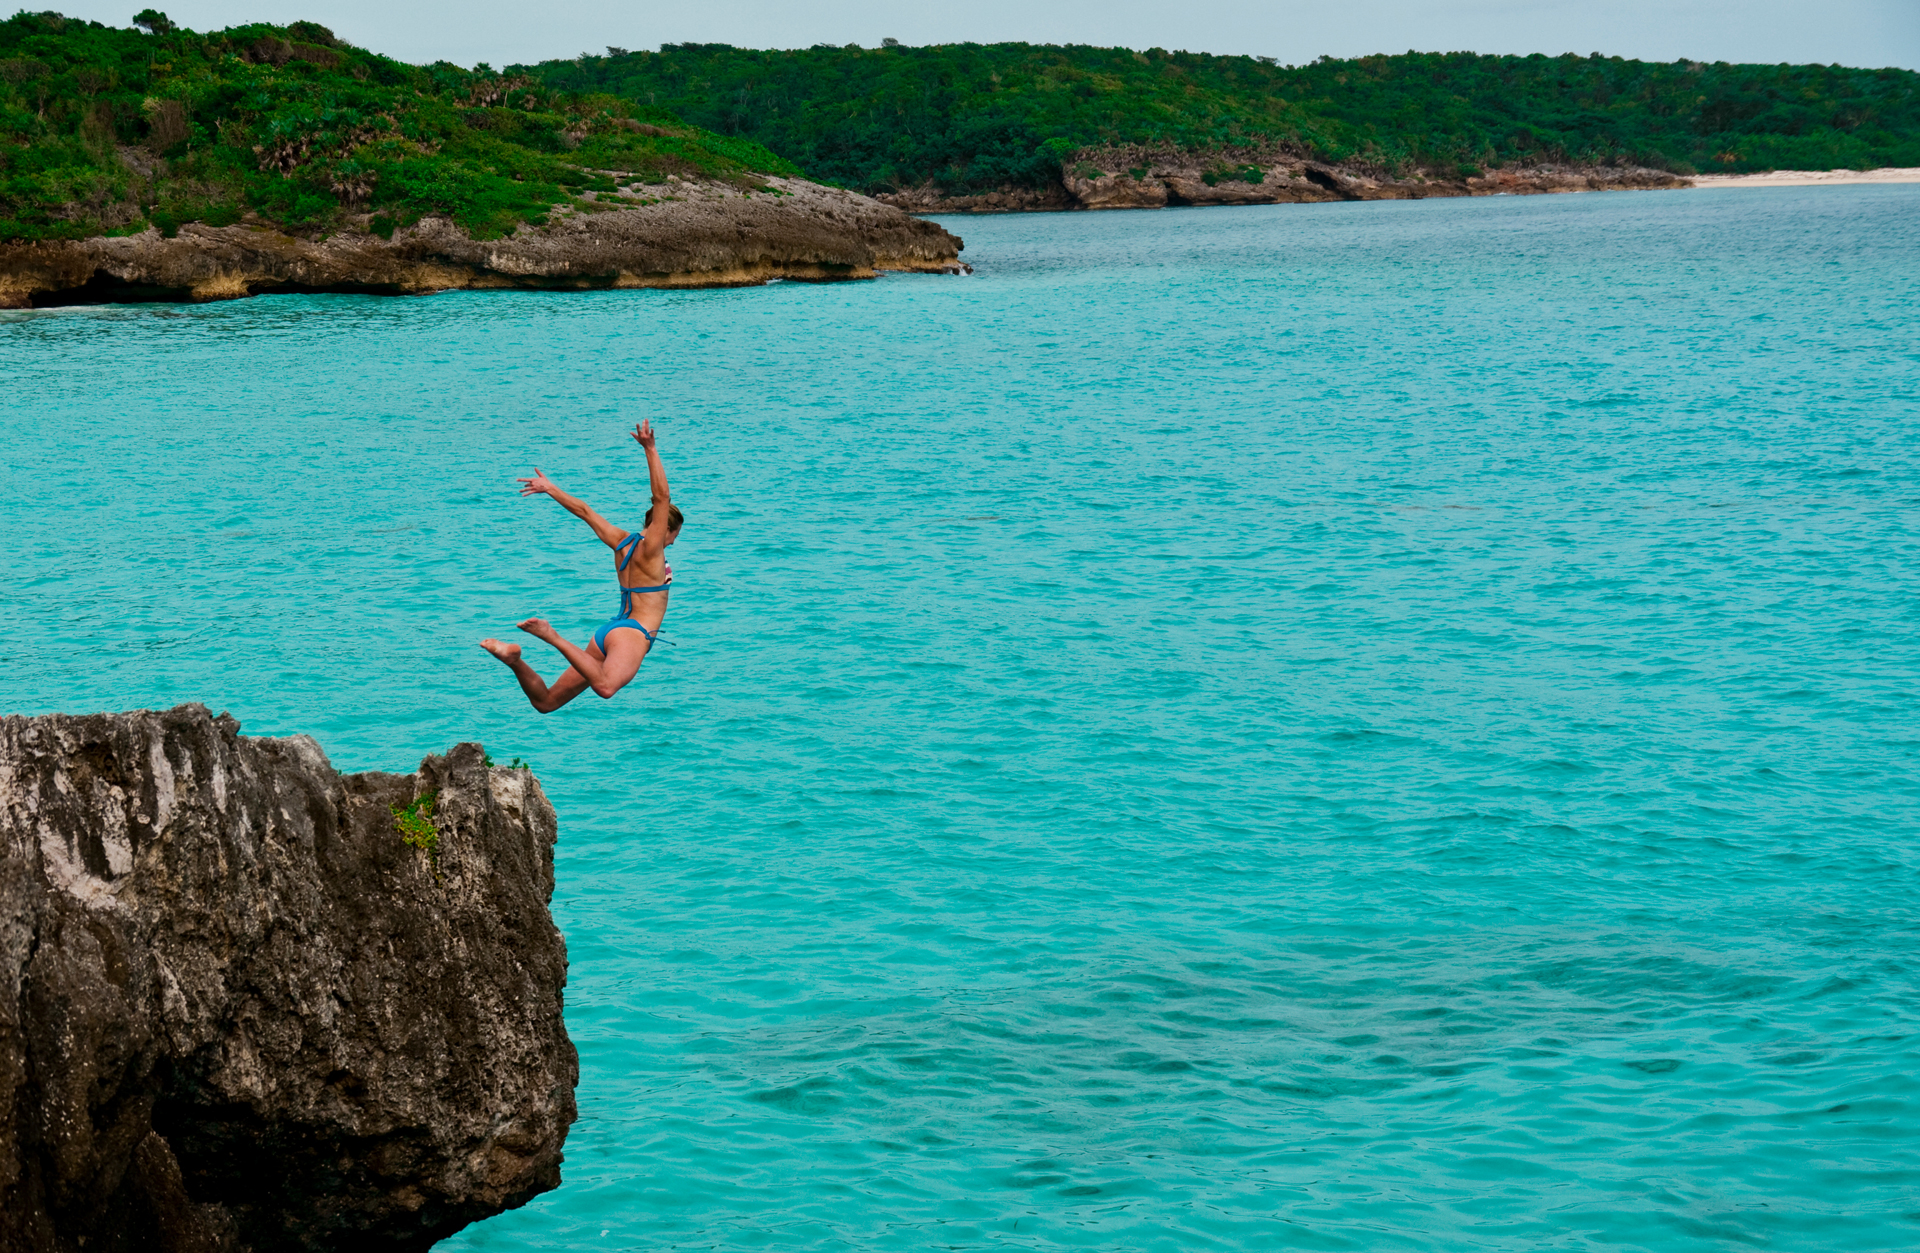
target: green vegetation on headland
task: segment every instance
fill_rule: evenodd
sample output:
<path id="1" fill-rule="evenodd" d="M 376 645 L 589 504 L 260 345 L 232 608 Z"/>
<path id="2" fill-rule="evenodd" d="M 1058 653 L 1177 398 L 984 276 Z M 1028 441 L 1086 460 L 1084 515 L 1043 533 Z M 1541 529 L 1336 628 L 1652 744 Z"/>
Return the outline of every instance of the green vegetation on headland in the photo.
<path id="1" fill-rule="evenodd" d="M 349 46 L 317 24 L 247 25 L 205 35 L 179 29 L 149 9 L 136 18 L 144 33 L 43 13 L 21 13 L 0 24 L 0 242 L 135 233 L 152 223 L 170 235 L 188 221 L 222 226 L 249 219 L 304 233 L 332 230 L 351 217 L 386 235 L 429 214 L 445 214 L 477 238 L 498 238 L 522 223 L 541 224 L 555 205 L 593 206 L 580 193 L 612 190 L 620 177 L 662 184 L 669 174 L 721 178 L 754 188 L 757 174 L 792 175 L 797 170 L 753 141 L 703 132 L 662 111 L 609 95 L 567 92 L 530 77 L 440 63 L 419 68 Z"/>
<path id="2" fill-rule="evenodd" d="M 1920 165 L 1920 75 L 1911 71 L 1411 53 L 1286 67 L 1261 58 L 1017 44 L 756 51 L 692 44 L 524 67 L 413 66 L 352 47 L 310 21 L 192 33 L 147 9 L 129 30 L 38 12 L 0 21 L 0 242 L 69 239 L 251 221 L 314 237 L 353 224 L 384 234 L 439 213 L 482 240 L 545 221 L 556 206 L 594 210 L 592 196 L 624 182 L 662 185 L 670 174 L 725 179 L 751 191 L 768 175 L 800 174 L 872 193 L 932 184 L 951 194 L 1053 185 L 1082 150 L 1119 145 L 1199 151 L 1282 147 L 1333 163 L 1464 176 L 1492 167 L 1540 163 L 1647 165 L 1680 173 Z"/>
<path id="3" fill-rule="evenodd" d="M 1417 168 L 1476 173 L 1483 167 L 1534 163 L 1634 164 L 1682 173 L 1920 166 L 1920 73 L 1897 69 L 1641 62 L 1616 58 L 1407 53 L 1282 67 L 1268 58 L 1016 44 L 750 51 L 722 45 L 685 44 L 514 68 L 555 88 L 610 93 L 672 113 L 719 133 L 753 139 L 797 163 L 809 177 L 875 193 L 932 182 L 950 193 L 1048 185 L 1077 150 L 1103 145 L 1148 145 L 1190 150 L 1285 145 L 1322 160 L 1372 165 L 1391 173 Z"/>

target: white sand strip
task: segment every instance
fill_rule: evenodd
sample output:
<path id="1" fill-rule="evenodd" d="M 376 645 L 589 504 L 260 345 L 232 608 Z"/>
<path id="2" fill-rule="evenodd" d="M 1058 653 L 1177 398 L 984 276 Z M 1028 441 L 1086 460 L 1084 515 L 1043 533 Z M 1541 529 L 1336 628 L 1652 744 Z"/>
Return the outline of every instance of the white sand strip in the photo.
<path id="1" fill-rule="evenodd" d="M 1829 171 L 1774 171 L 1766 173 L 1739 175 L 1696 175 L 1691 178 L 1696 188 L 1793 187 L 1823 185 L 1846 185 L 1920 182 L 1920 168 L 1882 168 L 1868 171 L 1837 170 Z"/>

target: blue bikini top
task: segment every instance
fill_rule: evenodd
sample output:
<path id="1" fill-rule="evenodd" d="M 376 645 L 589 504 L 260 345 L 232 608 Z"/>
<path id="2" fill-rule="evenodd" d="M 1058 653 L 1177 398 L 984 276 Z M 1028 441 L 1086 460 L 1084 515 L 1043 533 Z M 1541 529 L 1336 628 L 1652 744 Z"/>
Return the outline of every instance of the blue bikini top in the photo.
<path id="1" fill-rule="evenodd" d="M 621 586 L 621 602 L 620 613 L 623 618 L 631 615 L 631 599 L 634 595 L 668 590 L 672 582 L 672 572 L 670 562 L 666 567 L 665 581 L 657 585 L 637 587 Z M 641 533 L 633 532 L 615 548 L 620 557 L 616 572 L 622 574 L 636 552 L 642 537 Z"/>

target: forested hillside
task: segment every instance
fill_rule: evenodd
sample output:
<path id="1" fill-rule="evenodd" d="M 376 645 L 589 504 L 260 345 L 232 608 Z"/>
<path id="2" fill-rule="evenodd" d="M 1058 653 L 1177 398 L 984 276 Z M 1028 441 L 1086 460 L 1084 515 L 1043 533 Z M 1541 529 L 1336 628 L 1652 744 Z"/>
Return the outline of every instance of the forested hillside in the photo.
<path id="1" fill-rule="evenodd" d="M 796 170 L 752 141 L 702 132 L 661 111 L 608 95 L 574 94 L 536 79 L 441 63 L 419 68 L 349 46 L 315 23 L 242 26 L 207 35 L 174 28 L 164 15 L 148 9 L 136 19 L 144 30 L 118 29 L 48 13 L 22 13 L 0 24 L 0 241 L 73 238 L 136 232 L 153 223 L 169 234 L 191 220 L 224 226 L 247 218 L 312 234 L 357 216 L 384 235 L 429 213 L 446 214 L 478 238 L 496 237 L 523 222 L 541 222 L 556 204 L 593 208 L 577 194 L 616 186 L 611 170 L 656 183 L 671 173 L 712 175 L 753 186 L 755 173 L 792 174 Z"/>
<path id="2" fill-rule="evenodd" d="M 1259 58 L 1085 47 L 966 45 L 754 51 L 719 45 L 683 45 L 546 63 L 520 70 L 555 88 L 610 93 L 676 114 L 703 128 L 759 141 L 816 177 L 873 192 L 933 182 L 954 192 L 1042 184 L 1059 177 L 1062 159 L 1081 148 L 1107 144 L 1158 144 L 1187 148 L 1283 142 L 1327 160 L 1372 162 L 1390 171 L 1418 166 L 1493 166 L 1525 162 L 1634 163 L 1683 173 L 1920 165 L 1920 73 L 1895 69 L 1639 62 L 1617 58 L 1412 53 L 1284 66 Z"/>
<path id="3" fill-rule="evenodd" d="M 1192 150 L 1280 143 L 1328 161 L 1458 171 L 1525 162 L 1632 163 L 1683 172 L 1920 165 L 1920 75 L 1909 71 L 1413 53 L 1286 67 L 1257 58 L 1016 44 L 752 51 L 711 44 L 508 68 L 407 65 L 348 45 L 314 23 L 242 26 L 206 35 L 183 30 L 149 9 L 133 31 L 39 12 L 0 21 L 0 240 L 65 238 L 251 219 L 312 234 L 353 219 L 385 233 L 430 213 L 446 214 L 478 237 L 494 237 L 615 184 L 610 171 L 656 183 L 672 172 L 736 178 L 799 172 L 867 192 L 934 184 L 954 192 L 1051 185 L 1076 151 L 1098 145 L 1149 144 Z"/>

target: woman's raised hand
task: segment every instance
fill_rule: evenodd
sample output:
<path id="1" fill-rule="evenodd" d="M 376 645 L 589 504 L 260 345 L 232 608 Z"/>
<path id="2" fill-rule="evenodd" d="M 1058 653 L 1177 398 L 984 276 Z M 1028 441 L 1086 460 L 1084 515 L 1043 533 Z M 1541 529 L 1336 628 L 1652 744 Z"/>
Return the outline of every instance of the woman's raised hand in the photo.
<path id="1" fill-rule="evenodd" d="M 556 488 L 536 466 L 533 478 L 523 478 L 516 480 L 521 484 L 520 495 L 524 497 L 535 494 L 550 494 Z"/>
<path id="2" fill-rule="evenodd" d="M 633 432 L 633 436 L 644 449 L 652 449 L 655 445 L 655 434 L 648 420 L 644 420 L 636 426 Z"/>

